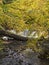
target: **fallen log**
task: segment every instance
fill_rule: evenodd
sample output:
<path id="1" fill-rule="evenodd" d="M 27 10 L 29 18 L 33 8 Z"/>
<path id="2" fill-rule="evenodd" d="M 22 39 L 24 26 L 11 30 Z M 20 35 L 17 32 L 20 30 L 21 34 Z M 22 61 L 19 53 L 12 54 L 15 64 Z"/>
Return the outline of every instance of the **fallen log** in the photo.
<path id="1" fill-rule="evenodd" d="M 6 36 L 12 38 L 14 38 L 14 40 L 23 41 L 27 41 L 28 39 L 28 37 L 24 37 L 19 35 L 14 34 L 4 30 L 0 30 L 0 38 L 2 36 Z"/>

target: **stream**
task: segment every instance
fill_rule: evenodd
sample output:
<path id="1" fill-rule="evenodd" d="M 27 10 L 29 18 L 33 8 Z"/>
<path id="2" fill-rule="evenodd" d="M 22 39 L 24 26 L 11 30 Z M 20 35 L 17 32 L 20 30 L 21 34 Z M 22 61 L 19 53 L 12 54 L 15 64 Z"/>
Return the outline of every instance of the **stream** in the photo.
<path id="1" fill-rule="evenodd" d="M 49 65 L 49 60 L 44 60 L 46 59 L 42 60 L 38 58 L 38 53 L 34 52 L 33 50 L 29 48 L 25 48 L 25 45 L 20 44 L 22 45 L 16 45 L 16 43 L 14 44 L 5 45 L 5 48 L 4 48 L 2 53 L 4 54 L 0 54 L 0 65 Z"/>

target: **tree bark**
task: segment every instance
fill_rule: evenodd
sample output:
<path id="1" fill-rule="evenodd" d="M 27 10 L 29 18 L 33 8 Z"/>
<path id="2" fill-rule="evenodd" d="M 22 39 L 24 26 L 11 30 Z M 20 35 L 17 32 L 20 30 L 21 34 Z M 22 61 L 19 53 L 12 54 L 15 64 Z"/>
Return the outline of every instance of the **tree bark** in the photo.
<path id="1" fill-rule="evenodd" d="M 28 39 L 28 37 L 24 37 L 19 35 L 14 34 L 3 30 L 0 30 L 0 38 L 2 36 L 6 36 L 12 38 L 14 38 L 14 40 L 23 41 L 27 41 Z"/>

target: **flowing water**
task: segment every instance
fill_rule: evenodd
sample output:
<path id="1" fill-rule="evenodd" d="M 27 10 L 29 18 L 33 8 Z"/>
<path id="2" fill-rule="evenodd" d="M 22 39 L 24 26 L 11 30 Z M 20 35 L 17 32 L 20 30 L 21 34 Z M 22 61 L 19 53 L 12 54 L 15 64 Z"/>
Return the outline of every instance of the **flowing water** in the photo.
<path id="1" fill-rule="evenodd" d="M 18 47 L 15 43 L 15 45 L 9 44 L 11 45 L 5 45 L 6 48 L 2 50 L 4 51 L 2 53 L 4 54 L 0 54 L 0 65 L 49 65 L 49 60 L 44 60 L 46 59 L 42 60 L 38 58 L 38 54 L 32 50 L 33 49 L 23 47 L 23 45 L 18 45 Z"/>

